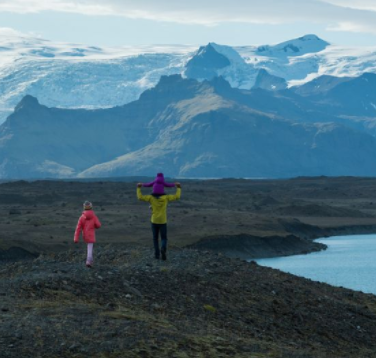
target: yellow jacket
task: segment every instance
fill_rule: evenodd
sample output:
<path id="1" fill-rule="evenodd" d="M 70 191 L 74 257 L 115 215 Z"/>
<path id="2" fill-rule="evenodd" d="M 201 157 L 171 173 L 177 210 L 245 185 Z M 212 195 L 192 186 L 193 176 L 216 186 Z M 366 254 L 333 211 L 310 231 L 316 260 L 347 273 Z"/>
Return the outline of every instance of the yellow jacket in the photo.
<path id="1" fill-rule="evenodd" d="M 163 195 L 157 198 L 151 195 L 142 195 L 141 188 L 137 188 L 137 196 L 139 200 L 151 203 L 152 211 L 151 222 L 155 224 L 163 224 L 167 223 L 167 206 L 168 202 L 172 201 L 179 200 L 181 195 L 181 189 L 177 188 L 175 195 Z"/>

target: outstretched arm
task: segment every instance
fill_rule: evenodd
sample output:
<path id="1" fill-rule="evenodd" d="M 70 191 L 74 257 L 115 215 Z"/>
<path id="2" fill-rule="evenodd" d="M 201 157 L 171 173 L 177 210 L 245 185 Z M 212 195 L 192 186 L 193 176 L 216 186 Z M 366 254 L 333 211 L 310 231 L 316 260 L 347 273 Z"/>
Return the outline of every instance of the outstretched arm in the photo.
<path id="1" fill-rule="evenodd" d="M 170 183 L 164 182 L 164 187 L 171 187 L 169 188 L 175 187 L 176 184 L 174 183 Z"/>
<path id="2" fill-rule="evenodd" d="M 142 195 L 141 189 L 142 185 L 140 182 L 137 186 L 137 196 L 138 200 L 149 202 L 150 202 L 151 196 L 149 195 Z"/>
<path id="3" fill-rule="evenodd" d="M 148 183 L 144 183 L 143 182 L 142 187 L 152 187 L 154 185 L 155 181 L 154 179 L 154 181 Z"/>
<path id="4" fill-rule="evenodd" d="M 174 195 L 167 195 L 167 197 L 168 201 L 172 201 L 179 200 L 181 196 L 181 190 L 180 183 L 177 183 L 176 186 L 177 187 L 176 194 Z"/>

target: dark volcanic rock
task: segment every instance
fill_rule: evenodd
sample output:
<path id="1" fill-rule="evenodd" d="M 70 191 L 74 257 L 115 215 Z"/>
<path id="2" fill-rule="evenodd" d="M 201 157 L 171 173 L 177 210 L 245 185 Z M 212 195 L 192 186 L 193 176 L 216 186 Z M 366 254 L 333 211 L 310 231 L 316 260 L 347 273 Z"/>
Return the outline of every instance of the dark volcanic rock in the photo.
<path id="1" fill-rule="evenodd" d="M 13 261 L 27 259 L 33 259 L 39 255 L 32 253 L 22 248 L 18 247 L 12 247 L 6 250 L 0 250 L 0 262 L 3 261 Z"/>
<path id="2" fill-rule="evenodd" d="M 17 209 L 14 208 L 9 210 L 9 215 L 21 215 L 21 211 Z"/>
<path id="3" fill-rule="evenodd" d="M 227 256 L 247 259 L 283 256 L 297 254 L 306 254 L 310 252 L 326 249 L 326 245 L 316 243 L 311 240 L 301 238 L 293 235 L 289 235 L 285 237 L 278 236 L 266 237 L 258 237 L 244 234 L 242 235 L 237 235 L 215 236 L 201 239 L 200 241 L 190 246 L 190 247 L 202 250 L 212 250 L 216 252 L 220 252 L 227 255 Z"/>

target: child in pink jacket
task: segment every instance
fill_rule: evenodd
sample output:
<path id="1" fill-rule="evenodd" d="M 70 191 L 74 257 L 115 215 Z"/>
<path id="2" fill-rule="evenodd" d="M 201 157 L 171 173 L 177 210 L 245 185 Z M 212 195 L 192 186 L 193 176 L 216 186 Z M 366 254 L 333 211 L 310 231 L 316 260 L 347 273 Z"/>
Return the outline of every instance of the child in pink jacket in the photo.
<path id="1" fill-rule="evenodd" d="M 100 222 L 92 209 L 93 207 L 89 201 L 85 201 L 84 205 L 83 203 L 84 210 L 80 218 L 79 218 L 74 237 L 74 242 L 78 244 L 81 230 L 83 234 L 83 239 L 86 244 L 87 242 L 87 255 L 86 266 L 91 268 L 93 264 L 93 245 L 96 241 L 95 236 L 95 229 L 99 229 L 101 226 Z"/>
<path id="2" fill-rule="evenodd" d="M 163 173 L 158 173 L 157 176 L 154 181 L 153 181 L 149 183 L 143 183 L 142 186 L 145 187 L 153 187 L 152 195 L 161 196 L 161 195 L 165 195 L 164 191 L 164 187 L 175 187 L 175 183 L 169 183 L 165 182 L 164 176 Z"/>

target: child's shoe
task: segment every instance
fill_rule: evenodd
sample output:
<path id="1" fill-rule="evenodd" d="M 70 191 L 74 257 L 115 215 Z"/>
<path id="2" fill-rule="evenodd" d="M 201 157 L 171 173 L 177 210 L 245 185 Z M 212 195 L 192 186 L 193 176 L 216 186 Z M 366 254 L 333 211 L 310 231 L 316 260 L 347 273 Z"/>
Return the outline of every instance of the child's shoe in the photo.
<path id="1" fill-rule="evenodd" d="M 86 267 L 91 268 L 92 268 L 93 265 L 92 262 L 86 262 Z"/>

